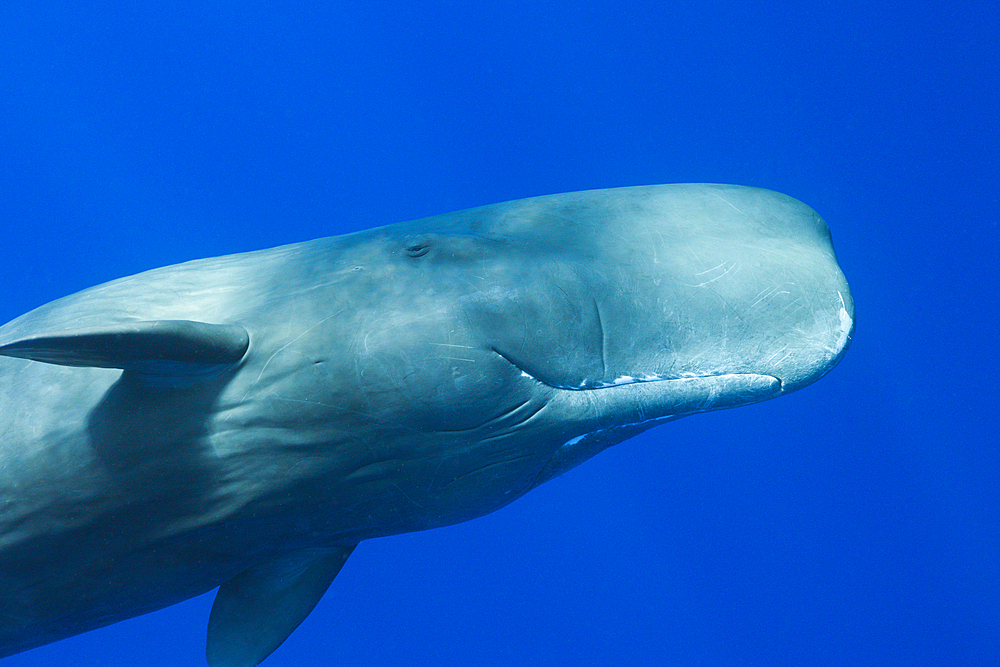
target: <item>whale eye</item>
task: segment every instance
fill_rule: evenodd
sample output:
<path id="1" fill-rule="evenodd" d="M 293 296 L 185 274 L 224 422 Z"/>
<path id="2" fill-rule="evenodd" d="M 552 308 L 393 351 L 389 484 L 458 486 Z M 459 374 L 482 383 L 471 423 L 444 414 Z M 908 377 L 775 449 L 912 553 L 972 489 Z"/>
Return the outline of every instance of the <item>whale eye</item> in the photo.
<path id="1" fill-rule="evenodd" d="M 411 257 L 419 257 L 424 255 L 430 250 L 430 242 L 419 241 L 417 242 L 410 243 L 405 246 L 405 253 Z"/>

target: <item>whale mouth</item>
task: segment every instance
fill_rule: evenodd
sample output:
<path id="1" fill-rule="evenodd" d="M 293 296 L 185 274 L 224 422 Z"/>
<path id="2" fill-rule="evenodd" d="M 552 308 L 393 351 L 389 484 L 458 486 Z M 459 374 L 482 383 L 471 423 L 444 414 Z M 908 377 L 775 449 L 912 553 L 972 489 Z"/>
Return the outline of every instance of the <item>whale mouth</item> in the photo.
<path id="1" fill-rule="evenodd" d="M 638 384 L 645 384 L 663 382 L 672 382 L 697 379 L 721 378 L 731 378 L 737 376 L 752 376 L 766 378 L 776 383 L 776 394 L 782 393 L 783 386 L 782 379 L 771 374 L 753 373 L 728 373 L 724 372 L 699 374 L 695 373 L 684 373 L 667 375 L 653 374 L 622 375 L 611 381 L 582 379 L 578 384 L 572 384 L 546 379 L 543 374 L 526 370 L 522 362 L 516 361 L 506 354 L 495 348 L 490 349 L 503 359 L 520 373 L 522 377 L 528 378 L 553 389 L 575 391 L 592 391 Z"/>

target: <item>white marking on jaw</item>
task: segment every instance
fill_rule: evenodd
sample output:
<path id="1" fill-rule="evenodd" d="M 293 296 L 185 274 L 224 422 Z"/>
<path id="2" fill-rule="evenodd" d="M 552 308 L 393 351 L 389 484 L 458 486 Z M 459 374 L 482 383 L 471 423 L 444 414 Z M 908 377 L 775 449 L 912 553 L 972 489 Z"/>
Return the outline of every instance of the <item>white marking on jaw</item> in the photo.
<path id="1" fill-rule="evenodd" d="M 606 431 L 612 431 L 641 425 L 652 422 L 663 421 L 667 421 L 675 419 L 677 415 L 664 415 L 630 423 L 618 425 L 600 429 L 577 436 L 564 443 L 559 450 L 565 450 L 571 448 L 579 443 L 586 438 L 597 435 Z"/>
<path id="2" fill-rule="evenodd" d="M 610 382 L 597 381 L 585 379 L 576 385 L 551 384 L 530 374 L 494 348 L 495 353 L 520 372 L 520 376 L 527 378 L 544 385 L 557 389 L 575 391 L 583 390 L 583 391 L 607 388 L 638 383 L 647 383 L 697 377 L 708 377 L 700 374 L 686 372 L 678 375 L 665 376 L 657 374 L 644 374 L 640 376 L 623 375 Z"/>
<path id="3" fill-rule="evenodd" d="M 654 382 L 669 379 L 656 374 L 647 374 L 637 377 L 626 375 L 622 375 L 612 381 L 608 382 L 586 380 L 581 381 L 577 388 L 584 389 L 598 389 L 637 383 Z"/>

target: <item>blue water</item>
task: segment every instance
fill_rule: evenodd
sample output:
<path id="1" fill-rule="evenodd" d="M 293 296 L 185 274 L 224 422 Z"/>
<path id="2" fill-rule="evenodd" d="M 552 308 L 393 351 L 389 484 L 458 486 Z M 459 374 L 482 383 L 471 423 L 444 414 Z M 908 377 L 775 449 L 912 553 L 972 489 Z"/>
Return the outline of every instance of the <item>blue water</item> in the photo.
<path id="1" fill-rule="evenodd" d="M 806 201 L 827 219 L 857 303 L 858 326 L 853 347 L 832 375 L 799 393 L 769 403 L 681 420 L 621 444 L 491 516 L 449 528 L 362 543 L 314 613 L 264 665 L 946 665 L 1000 665 L 1000 461 L 997 374 L 1000 159 L 1000 6 L 996 2 L 897 3 L 564 2 L 305 2 L 284 4 L 241 2 L 4 2 L 0 8 L 0 321 L 84 287 L 161 265 L 331 235 L 492 202 L 563 191 L 666 182 L 728 182 L 772 188 Z M 3 667 L 202 665 L 209 595 L 171 608 L 6 659 Z"/>

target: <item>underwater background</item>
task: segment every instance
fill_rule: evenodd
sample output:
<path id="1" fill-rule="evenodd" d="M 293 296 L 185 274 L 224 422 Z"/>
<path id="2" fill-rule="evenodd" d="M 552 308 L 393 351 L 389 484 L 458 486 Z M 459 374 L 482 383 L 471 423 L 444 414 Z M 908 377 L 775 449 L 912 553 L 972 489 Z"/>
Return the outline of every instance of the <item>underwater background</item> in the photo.
<path id="1" fill-rule="evenodd" d="M 0 17 L 0 322 L 82 288 L 158 266 L 332 235 L 504 200 L 582 189 L 674 182 L 724 182 L 772 188 L 811 204 L 827 221 L 856 301 L 858 323 L 852 348 L 828 378 L 778 401 L 683 419 L 620 444 L 493 515 L 452 527 L 361 543 L 316 610 L 263 665 L 967 665 L 1000 665 L 1000 460 L 998 368 L 1000 270 L 1000 4 L 993 2 L 526 2 L 241 2 L 2 2 Z M 202 665 L 210 595 L 5 659 L 2 667 Z"/>

